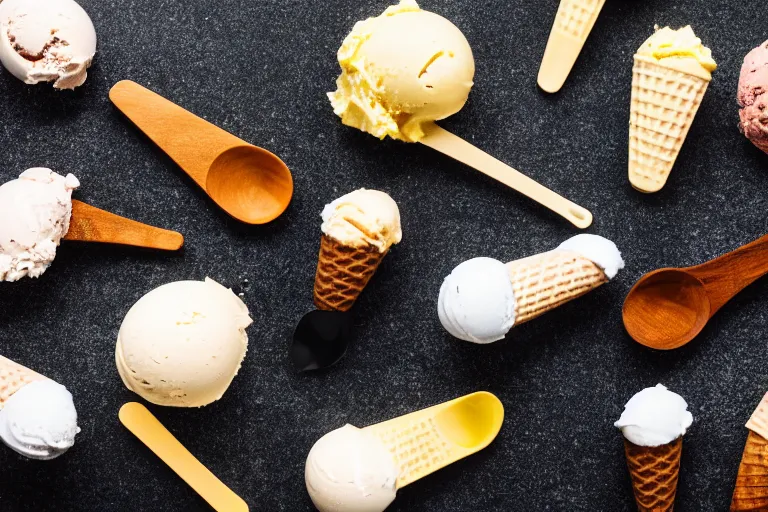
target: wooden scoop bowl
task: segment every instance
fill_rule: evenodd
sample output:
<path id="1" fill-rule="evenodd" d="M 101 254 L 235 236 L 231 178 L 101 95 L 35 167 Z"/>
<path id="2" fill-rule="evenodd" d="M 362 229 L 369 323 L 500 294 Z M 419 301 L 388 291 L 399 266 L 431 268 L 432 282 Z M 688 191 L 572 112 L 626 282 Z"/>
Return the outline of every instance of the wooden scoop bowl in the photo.
<path id="1" fill-rule="evenodd" d="M 107 243 L 172 251 L 180 249 L 185 241 L 180 233 L 143 224 L 102 210 L 76 200 L 72 200 L 72 214 L 69 230 L 63 240 Z"/>
<path id="2" fill-rule="evenodd" d="M 293 180 L 289 169 L 280 158 L 268 151 L 250 144 L 187 111 L 155 93 L 131 81 L 121 81 L 110 90 L 110 99 L 130 120 L 177 163 L 220 207 L 233 217 L 248 224 L 263 224 L 274 220 L 288 208 L 293 192 Z"/>
<path id="3" fill-rule="evenodd" d="M 654 271 L 642 277 L 629 292 L 623 307 L 623 319 L 626 330 L 636 341 L 648 347 L 663 350 L 675 349 L 686 344 L 696 337 L 716 312 L 747 286 L 768 273 L 768 234 L 758 240 L 704 264 L 687 268 L 667 268 Z"/>

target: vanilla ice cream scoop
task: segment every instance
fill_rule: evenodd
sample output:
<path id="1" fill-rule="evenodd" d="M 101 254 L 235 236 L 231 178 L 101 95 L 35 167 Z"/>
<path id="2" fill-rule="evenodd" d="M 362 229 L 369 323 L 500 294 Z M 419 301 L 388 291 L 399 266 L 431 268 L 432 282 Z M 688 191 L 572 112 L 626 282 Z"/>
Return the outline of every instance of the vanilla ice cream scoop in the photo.
<path id="1" fill-rule="evenodd" d="M 425 136 L 421 126 L 427 122 L 443 119 L 458 112 L 466 102 L 473 83 L 475 68 L 474 60 L 470 46 L 462 32 L 448 20 L 436 14 L 421 10 L 414 0 L 401 0 L 400 4 L 390 7 L 380 16 L 357 22 L 337 53 L 342 72 L 337 81 L 337 91 L 328 94 L 335 113 L 341 117 L 343 123 L 382 138 L 389 136 L 396 139 L 414 142 Z"/>
<path id="2" fill-rule="evenodd" d="M 692 414 L 687 410 L 688 405 L 681 396 L 668 390 L 665 386 L 659 384 L 654 387 L 646 388 L 634 395 L 625 406 L 625 410 L 618 421 L 614 425 L 622 430 L 624 437 L 632 443 L 639 446 L 654 447 L 669 444 L 684 435 L 693 422 Z"/>
<path id="3" fill-rule="evenodd" d="M 93 23 L 81 6 L 72 0 L 4 0 L 0 5 L 0 60 L 6 69 L 18 78 L 28 84 L 50 81 L 54 82 L 53 86 L 58 89 L 73 89 L 83 84 L 96 51 L 96 35 Z"/>
<path id="4" fill-rule="evenodd" d="M 245 304 L 230 290 L 210 279 L 203 281 L 182 281 L 164 285 L 146 294 L 130 309 L 120 328 L 116 348 L 116 364 L 125 386 L 150 402 L 160 405 L 183 407 L 199 407 L 207 405 L 221 398 L 238 372 L 247 350 L 248 339 L 245 330 L 252 322 Z"/>
<path id="5" fill-rule="evenodd" d="M 359 189 L 343 196 L 326 205 L 322 212 L 323 223 L 321 229 L 323 233 L 350 247 L 358 247 L 372 245 L 378 248 L 380 253 L 386 252 L 392 245 L 400 242 L 402 238 L 402 233 L 399 209 L 394 200 L 386 193 L 374 190 Z"/>
<path id="6" fill-rule="evenodd" d="M 38 277 L 43 274 L 54 260 L 58 245 L 69 229 L 72 208 L 71 193 L 81 184 L 71 173 L 64 177 L 46 168 L 32 168 L 22 173 L 19 178 L 6 183 L 0 186 L 0 281 L 15 281 L 25 276 Z"/>
<path id="7" fill-rule="evenodd" d="M 438 315 L 443 326 L 454 337 L 471 342 L 485 344 L 503 339 L 512 327 L 528 321 L 588 292 L 613 278 L 625 264 L 614 242 L 595 235 L 580 234 L 564 242 L 555 250 L 505 264 L 492 258 L 475 258 L 458 265 L 443 282 L 438 299 Z"/>
<path id="8" fill-rule="evenodd" d="M 393 456 L 381 440 L 369 433 L 351 425 L 346 425 L 327 434 L 315 443 L 308 456 L 305 467 L 305 480 L 308 492 L 316 508 L 321 512 L 382 512 L 394 501 L 396 494 L 396 486 L 399 472 Z"/>
<path id="9" fill-rule="evenodd" d="M 48 379 L 44 379 L 26 384 L 8 398 L 0 412 L 0 439 L 13 450 L 27 457 L 40 460 L 49 460 L 57 457 L 73 446 L 76 434 L 80 432 L 77 422 L 77 414 L 71 393 L 63 386 Z"/>

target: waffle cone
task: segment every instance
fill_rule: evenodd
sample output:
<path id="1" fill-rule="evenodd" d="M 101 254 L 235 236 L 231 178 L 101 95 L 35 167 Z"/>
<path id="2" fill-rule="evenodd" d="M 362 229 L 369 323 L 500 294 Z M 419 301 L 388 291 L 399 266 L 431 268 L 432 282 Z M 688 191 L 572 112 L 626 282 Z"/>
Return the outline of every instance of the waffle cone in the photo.
<path id="1" fill-rule="evenodd" d="M 768 440 L 754 432 L 750 430 L 744 450 L 738 473 L 730 509 L 732 512 L 749 511 L 768 511 Z"/>
<path id="2" fill-rule="evenodd" d="M 604 272 L 590 260 L 574 252 L 562 251 L 552 251 L 508 263 L 507 266 L 512 284 L 516 303 L 515 308 L 515 326 L 539 316 L 567 302 L 585 294 L 608 281 Z"/>
<path id="3" fill-rule="evenodd" d="M 750 430 L 743 454 L 737 477 L 730 510 L 734 512 L 749 511 L 768 511 L 768 394 L 766 394 L 746 425 Z"/>
<path id="4" fill-rule="evenodd" d="M 661 189 L 666 183 L 707 89 L 711 76 L 696 63 L 694 67 L 684 59 L 677 66 L 667 65 L 642 55 L 635 55 L 634 61 L 630 115 L 629 178 L 632 186 L 643 192 L 655 192 Z"/>
<path id="5" fill-rule="evenodd" d="M 318 309 L 327 310 L 346 311 L 350 309 L 375 272 L 386 253 L 380 252 L 378 248 L 372 245 L 357 247 L 348 246 L 329 236 L 323 235 L 321 239 L 321 243 L 314 287 L 314 301 Z"/>
<path id="6" fill-rule="evenodd" d="M 679 468 L 682 449 L 682 437 L 680 437 L 671 443 L 657 447 L 646 447 L 636 445 L 625 439 L 625 453 L 628 467 L 632 481 L 634 493 L 639 512 L 672 512 L 674 508 L 674 503 L 679 475 Z"/>
<path id="7" fill-rule="evenodd" d="M 561 0 L 549 37 L 538 75 L 538 83 L 545 91 L 556 92 L 561 88 L 575 63 L 587 39 L 606 0 Z"/>
<path id="8" fill-rule="evenodd" d="M 45 379 L 45 377 L 35 372 L 4 357 L 0 356 L 0 409 L 4 408 L 5 404 L 10 397 L 23 387 L 32 382 Z"/>

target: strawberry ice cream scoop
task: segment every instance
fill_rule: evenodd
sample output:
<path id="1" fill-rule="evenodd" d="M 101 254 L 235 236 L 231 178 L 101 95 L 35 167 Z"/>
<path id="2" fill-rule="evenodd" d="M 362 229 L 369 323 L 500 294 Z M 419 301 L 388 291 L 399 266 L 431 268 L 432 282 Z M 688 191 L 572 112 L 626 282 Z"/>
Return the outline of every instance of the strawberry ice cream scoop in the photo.
<path id="1" fill-rule="evenodd" d="M 740 107 L 740 129 L 749 140 L 764 152 L 768 153 L 768 40 L 754 49 L 745 57 L 740 76 L 737 96 Z"/>

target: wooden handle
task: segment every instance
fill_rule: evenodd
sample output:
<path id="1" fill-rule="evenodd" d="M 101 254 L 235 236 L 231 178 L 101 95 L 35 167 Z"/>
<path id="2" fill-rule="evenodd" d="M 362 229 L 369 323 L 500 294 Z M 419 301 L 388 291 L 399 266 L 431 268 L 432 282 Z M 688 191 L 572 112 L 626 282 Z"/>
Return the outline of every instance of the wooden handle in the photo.
<path id="1" fill-rule="evenodd" d="M 759 239 L 740 248 L 701 265 L 685 269 L 704 284 L 710 300 L 711 316 L 737 294 L 756 280 L 768 274 L 768 234 Z"/>
<path id="2" fill-rule="evenodd" d="M 593 218 L 592 214 L 587 210 L 566 199 L 474 146 L 461 138 L 441 128 L 435 124 L 425 126 L 425 136 L 419 142 L 449 156 L 493 178 L 527 196 L 565 218 L 577 227 L 584 229 L 591 225 Z"/>
<path id="3" fill-rule="evenodd" d="M 166 153 L 205 190 L 208 172 L 212 163 L 222 152 L 233 147 L 248 144 L 233 135 L 191 113 L 159 95 L 131 81 L 126 80 L 117 83 L 110 91 L 110 99 L 132 122 Z"/>
<path id="4" fill-rule="evenodd" d="M 143 224 L 102 210 L 76 200 L 72 200 L 72 216 L 69 230 L 64 239 L 74 241 L 96 242 L 116 244 L 163 250 L 175 251 L 182 247 L 184 239 L 180 233 Z"/>
<path id="5" fill-rule="evenodd" d="M 123 405 L 119 412 L 119 418 L 123 425 L 139 439 L 174 471 L 217 511 L 222 512 L 247 512 L 249 508 L 245 501 L 237 495 L 225 485 L 193 456 L 143 405 L 134 402 Z"/>

